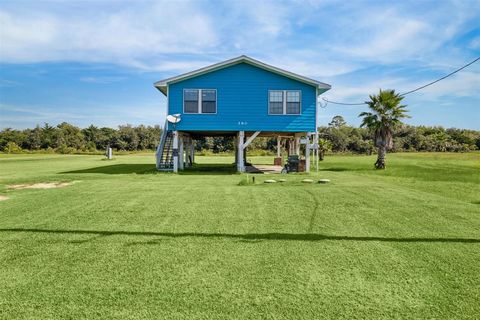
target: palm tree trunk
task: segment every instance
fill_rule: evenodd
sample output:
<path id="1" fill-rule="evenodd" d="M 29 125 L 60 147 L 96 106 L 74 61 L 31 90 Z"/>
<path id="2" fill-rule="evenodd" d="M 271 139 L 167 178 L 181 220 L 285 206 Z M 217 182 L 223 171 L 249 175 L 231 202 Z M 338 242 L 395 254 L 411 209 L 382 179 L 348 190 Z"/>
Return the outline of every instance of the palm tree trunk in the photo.
<path id="1" fill-rule="evenodd" d="M 377 160 L 375 164 L 375 168 L 378 169 L 385 169 L 386 167 L 386 148 L 385 146 L 381 146 L 379 147 L 378 148 L 378 155 Z"/>

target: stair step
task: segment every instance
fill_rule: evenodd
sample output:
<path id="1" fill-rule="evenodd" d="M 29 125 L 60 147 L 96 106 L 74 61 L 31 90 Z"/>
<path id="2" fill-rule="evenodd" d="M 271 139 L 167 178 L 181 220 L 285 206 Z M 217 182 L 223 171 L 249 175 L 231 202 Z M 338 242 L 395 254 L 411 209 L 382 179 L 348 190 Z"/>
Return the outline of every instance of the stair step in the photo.
<path id="1" fill-rule="evenodd" d="M 164 136 L 162 136 L 163 142 L 163 148 L 157 152 L 157 159 L 159 160 L 158 165 L 158 170 L 163 171 L 173 171 L 173 132 L 171 131 L 166 131 Z M 165 126 L 166 128 L 167 124 L 167 122 Z"/>

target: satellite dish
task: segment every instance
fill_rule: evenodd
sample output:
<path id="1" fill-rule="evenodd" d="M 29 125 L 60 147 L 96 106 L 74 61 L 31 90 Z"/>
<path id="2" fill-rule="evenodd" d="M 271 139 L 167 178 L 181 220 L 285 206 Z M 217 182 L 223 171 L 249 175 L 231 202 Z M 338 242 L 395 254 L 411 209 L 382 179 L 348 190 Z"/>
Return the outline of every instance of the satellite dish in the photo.
<path id="1" fill-rule="evenodd" d="M 173 115 L 168 115 L 166 119 L 167 119 L 167 121 L 173 124 L 179 123 L 181 120 L 181 114 L 175 114 Z"/>

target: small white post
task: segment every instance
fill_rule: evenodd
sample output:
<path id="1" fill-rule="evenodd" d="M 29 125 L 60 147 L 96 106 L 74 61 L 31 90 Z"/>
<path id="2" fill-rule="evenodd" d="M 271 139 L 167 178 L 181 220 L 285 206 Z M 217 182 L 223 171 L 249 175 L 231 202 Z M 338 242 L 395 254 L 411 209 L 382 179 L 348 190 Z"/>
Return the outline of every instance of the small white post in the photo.
<path id="1" fill-rule="evenodd" d="M 185 157 L 184 164 L 185 162 L 185 167 L 189 167 L 190 148 L 190 139 L 189 137 L 185 137 L 184 141 L 184 151 Z"/>
<path id="2" fill-rule="evenodd" d="M 107 155 L 106 155 L 108 160 L 111 160 L 112 158 L 112 149 L 111 147 L 107 147 Z"/>
<path id="3" fill-rule="evenodd" d="M 318 173 L 319 167 L 319 163 L 318 165 L 319 159 L 319 140 L 318 127 L 315 133 L 314 139 L 315 153 L 314 161 L 315 161 L 316 170 Z"/>
<path id="4" fill-rule="evenodd" d="M 187 154 L 188 152 L 188 157 L 187 161 L 189 164 L 189 166 L 192 166 L 193 164 L 193 150 L 192 145 L 193 147 L 193 141 L 191 137 L 189 137 L 188 142 L 189 140 L 188 149 Z"/>
<path id="5" fill-rule="evenodd" d="M 282 156 L 282 146 L 281 135 L 277 136 L 277 147 L 276 145 L 277 151 L 277 155 L 275 159 L 274 160 L 274 165 L 279 165 L 281 166 L 283 161 Z"/>
<path id="6" fill-rule="evenodd" d="M 305 148 L 305 170 L 306 172 L 310 172 L 310 137 L 308 133 L 307 134 L 306 138 L 307 142 Z"/>
<path id="7" fill-rule="evenodd" d="M 180 135 L 179 138 L 179 170 L 183 170 L 184 168 L 184 139 L 183 135 Z"/>
<path id="8" fill-rule="evenodd" d="M 244 162 L 244 147 L 243 149 L 244 141 L 244 131 L 239 131 L 238 134 L 238 145 L 237 149 L 238 153 L 237 158 L 237 169 L 239 172 L 243 172 L 245 171 Z"/>
<path id="9" fill-rule="evenodd" d="M 238 167 L 238 148 L 239 144 L 238 139 L 239 141 L 238 137 L 238 133 L 234 138 L 234 148 L 235 158 L 234 162 Z"/>
<path id="10" fill-rule="evenodd" d="M 191 146 L 190 144 L 191 151 L 190 149 L 191 157 L 191 161 L 192 167 L 195 161 L 195 146 L 194 141 L 195 140 L 191 139 Z"/>
<path id="11" fill-rule="evenodd" d="M 277 138 L 277 156 L 278 158 L 281 157 L 281 138 L 279 135 Z"/>
<path id="12" fill-rule="evenodd" d="M 173 155 L 173 172 L 178 172 L 178 131 L 174 130 L 176 131 L 173 131 L 173 151 L 172 149 Z"/>

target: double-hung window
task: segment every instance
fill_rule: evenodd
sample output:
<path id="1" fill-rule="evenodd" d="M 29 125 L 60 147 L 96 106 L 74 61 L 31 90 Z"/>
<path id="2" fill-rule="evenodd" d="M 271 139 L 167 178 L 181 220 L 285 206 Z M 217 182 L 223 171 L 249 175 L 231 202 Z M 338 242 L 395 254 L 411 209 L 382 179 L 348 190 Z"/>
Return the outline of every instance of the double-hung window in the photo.
<path id="1" fill-rule="evenodd" d="M 301 94 L 299 90 L 270 90 L 269 93 L 269 108 L 268 112 L 272 115 L 296 115 L 301 113 Z"/>
<path id="2" fill-rule="evenodd" d="M 270 91 L 269 94 L 269 114 L 283 114 L 283 91 Z"/>
<path id="3" fill-rule="evenodd" d="M 201 90 L 201 98 L 202 104 L 201 109 L 201 113 L 216 113 L 216 90 Z"/>
<path id="4" fill-rule="evenodd" d="M 215 114 L 217 111 L 217 99 L 216 90 L 212 89 L 184 89 L 184 113 L 197 114 Z"/>
<path id="5" fill-rule="evenodd" d="M 300 114 L 300 91 L 286 91 L 286 114 Z"/>
<path id="6" fill-rule="evenodd" d="M 185 89 L 184 92 L 184 113 L 198 113 L 199 111 L 199 105 L 198 107 L 199 101 L 199 90 L 195 89 Z"/>

